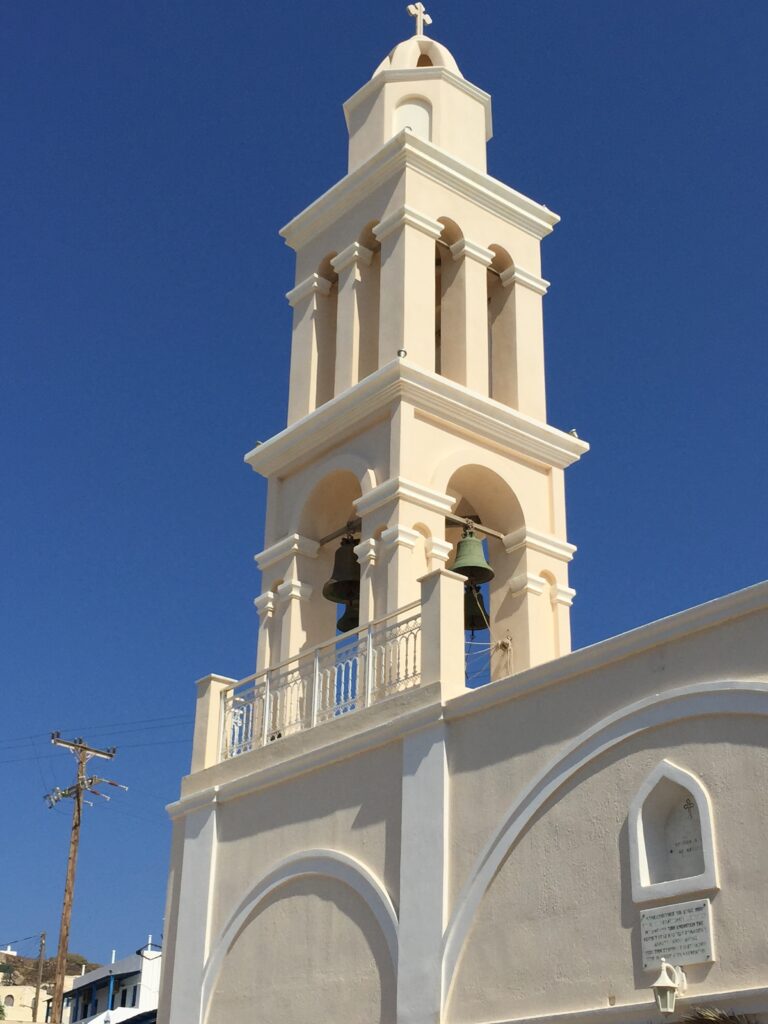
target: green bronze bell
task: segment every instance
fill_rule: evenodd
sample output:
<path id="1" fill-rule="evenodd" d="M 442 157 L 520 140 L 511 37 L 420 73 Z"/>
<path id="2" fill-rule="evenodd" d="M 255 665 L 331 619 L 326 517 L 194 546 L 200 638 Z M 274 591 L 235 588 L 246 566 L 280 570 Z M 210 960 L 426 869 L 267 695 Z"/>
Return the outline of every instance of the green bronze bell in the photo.
<path id="1" fill-rule="evenodd" d="M 478 587 L 470 583 L 465 586 L 464 609 L 464 631 L 470 631 L 473 635 L 477 631 L 488 630 L 488 615 L 485 608 L 482 594 Z"/>
<path id="2" fill-rule="evenodd" d="M 345 611 L 337 622 L 337 628 L 339 632 L 344 633 L 358 628 L 359 624 L 359 602 L 355 601 L 346 605 Z"/>
<path id="3" fill-rule="evenodd" d="M 331 578 L 324 584 L 322 594 L 328 600 L 337 604 L 350 604 L 359 601 L 360 581 L 360 565 L 354 552 L 356 540 L 353 536 L 345 536 L 335 554 L 334 565 Z"/>
<path id="4" fill-rule="evenodd" d="M 451 567 L 453 571 L 465 576 L 470 583 L 478 585 L 488 582 L 494 578 L 495 574 L 493 570 L 486 560 L 482 542 L 479 538 L 475 537 L 473 530 L 469 527 L 465 527 L 462 537 L 458 544 L 455 561 Z"/>

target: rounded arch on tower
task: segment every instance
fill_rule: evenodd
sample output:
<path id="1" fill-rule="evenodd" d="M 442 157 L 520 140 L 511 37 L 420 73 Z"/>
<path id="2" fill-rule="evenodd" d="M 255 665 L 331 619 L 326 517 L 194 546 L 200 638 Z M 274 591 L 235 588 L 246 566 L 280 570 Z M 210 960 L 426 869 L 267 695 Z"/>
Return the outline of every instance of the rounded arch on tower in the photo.
<path id="1" fill-rule="evenodd" d="M 508 462 L 490 452 L 482 452 L 475 449 L 465 449 L 453 453 L 436 466 L 430 486 L 435 490 L 447 494 L 457 500 L 453 511 L 458 515 L 478 515 L 486 525 L 506 535 L 526 524 L 521 500 L 502 474 Z M 470 513 L 463 510 L 471 507 Z"/>
<path id="2" fill-rule="evenodd" d="M 375 473 L 363 457 L 347 452 L 341 452 L 312 469 L 306 476 L 302 486 L 295 497 L 292 528 L 286 532 L 296 532 L 313 539 L 319 539 L 356 517 L 354 502 L 377 484 Z"/>

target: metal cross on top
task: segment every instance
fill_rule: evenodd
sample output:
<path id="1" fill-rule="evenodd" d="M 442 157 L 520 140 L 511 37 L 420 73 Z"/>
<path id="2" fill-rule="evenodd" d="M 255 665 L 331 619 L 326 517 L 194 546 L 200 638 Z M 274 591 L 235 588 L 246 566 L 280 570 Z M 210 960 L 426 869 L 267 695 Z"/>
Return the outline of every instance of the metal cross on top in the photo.
<path id="1" fill-rule="evenodd" d="M 415 35 L 420 36 L 424 34 L 424 25 L 432 25 L 432 18 L 426 12 L 424 4 L 421 1 L 416 3 L 409 4 L 407 8 L 409 15 L 415 18 Z"/>

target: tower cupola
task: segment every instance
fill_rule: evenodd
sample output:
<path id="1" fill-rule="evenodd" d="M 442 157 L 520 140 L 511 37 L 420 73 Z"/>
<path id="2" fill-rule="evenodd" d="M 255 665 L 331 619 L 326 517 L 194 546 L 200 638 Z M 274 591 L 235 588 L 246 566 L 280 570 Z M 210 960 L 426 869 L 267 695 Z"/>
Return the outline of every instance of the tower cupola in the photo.
<path id="1" fill-rule="evenodd" d="M 402 131 L 410 131 L 477 170 L 486 172 L 486 143 L 492 137 L 491 97 L 464 78 L 453 55 L 445 46 L 422 33 L 424 24 L 430 24 L 421 4 L 410 5 L 416 20 L 416 34 L 398 44 L 378 66 L 370 80 L 345 103 L 344 109 L 349 135 L 349 172 L 354 171 L 380 150 L 383 145 Z"/>

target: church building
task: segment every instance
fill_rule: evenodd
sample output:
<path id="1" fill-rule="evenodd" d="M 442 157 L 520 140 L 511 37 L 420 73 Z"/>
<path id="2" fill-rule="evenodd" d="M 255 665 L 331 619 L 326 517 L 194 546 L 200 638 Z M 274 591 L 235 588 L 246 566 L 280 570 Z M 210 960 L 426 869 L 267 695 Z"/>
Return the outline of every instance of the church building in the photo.
<path id="1" fill-rule="evenodd" d="M 569 564 L 576 552 L 567 535 L 564 471 L 589 450 L 586 442 L 547 423 L 540 247 L 559 216 L 486 173 L 486 146 L 492 131 L 491 96 L 464 78 L 452 53 L 431 37 L 424 4 L 414 3 L 415 34 L 394 48 L 343 107 L 349 134 L 349 172 L 281 231 L 296 258 L 287 426 L 245 457 L 268 482 L 266 533 L 257 561 L 262 576 L 256 673 L 242 681 L 211 675 L 199 680 L 191 770 L 175 803 L 159 1017 L 162 1024 L 657 1024 L 703 1006 L 768 1015 L 768 856 L 762 846 L 768 822 L 768 584 L 761 584 L 581 650 L 571 651 Z"/>

